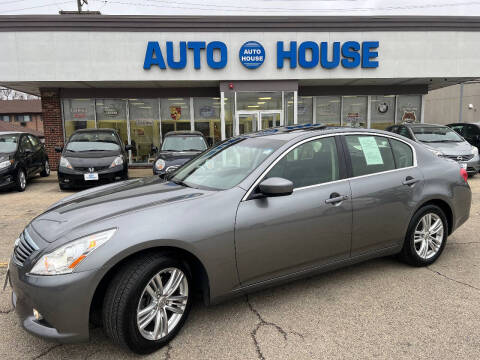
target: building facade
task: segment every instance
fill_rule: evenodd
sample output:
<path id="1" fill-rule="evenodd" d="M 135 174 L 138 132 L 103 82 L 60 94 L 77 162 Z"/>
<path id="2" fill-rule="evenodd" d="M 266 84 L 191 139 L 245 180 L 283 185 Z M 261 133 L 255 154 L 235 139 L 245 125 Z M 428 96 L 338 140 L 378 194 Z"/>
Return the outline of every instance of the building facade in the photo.
<path id="1" fill-rule="evenodd" d="M 199 130 L 216 143 L 231 136 L 280 125 L 315 123 L 383 129 L 392 124 L 402 122 L 420 122 L 424 120 L 425 96 L 429 91 L 480 77 L 475 45 L 480 41 L 480 18 L 470 17 L 162 17 L 137 16 L 16 16 L 0 17 L 0 40 L 6 50 L 0 61 L 0 85 L 41 96 L 47 150 L 54 164 L 57 158 L 53 148 L 62 144 L 75 130 L 85 128 L 116 128 L 125 143 L 134 147 L 129 156 L 131 164 L 146 165 L 167 132 L 175 130 Z"/>
<path id="2" fill-rule="evenodd" d="M 6 123 L 10 123 L 18 128 L 30 131 L 34 131 L 37 134 L 43 135 L 43 124 L 41 100 L 33 99 L 35 100 L 0 100 L 0 121 Z"/>

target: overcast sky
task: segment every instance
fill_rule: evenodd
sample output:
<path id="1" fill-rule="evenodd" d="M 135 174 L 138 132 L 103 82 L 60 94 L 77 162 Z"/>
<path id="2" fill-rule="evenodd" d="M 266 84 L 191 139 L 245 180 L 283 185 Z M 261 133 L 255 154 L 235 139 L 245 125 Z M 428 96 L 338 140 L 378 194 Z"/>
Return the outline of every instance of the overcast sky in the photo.
<path id="1" fill-rule="evenodd" d="M 103 14 L 110 14 L 167 15 L 277 15 L 281 16 L 298 15 L 480 15 L 480 1 L 456 0 L 312 0 L 308 1 L 304 0 L 87 0 L 89 5 L 84 5 L 83 10 L 99 10 Z M 58 10 L 77 10 L 77 0 L 0 0 L 0 14 L 58 14 Z"/>

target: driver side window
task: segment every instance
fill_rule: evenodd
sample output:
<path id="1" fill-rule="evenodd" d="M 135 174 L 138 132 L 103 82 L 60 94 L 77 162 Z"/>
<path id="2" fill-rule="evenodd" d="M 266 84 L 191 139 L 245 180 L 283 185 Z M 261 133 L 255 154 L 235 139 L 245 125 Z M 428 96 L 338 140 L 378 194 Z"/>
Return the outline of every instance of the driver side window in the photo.
<path id="1" fill-rule="evenodd" d="M 339 179 L 339 171 L 338 156 L 334 137 L 328 137 L 315 140 L 302 144 L 291 150 L 271 169 L 265 178 L 278 177 L 287 179 L 293 182 L 295 188 L 299 188 L 334 181 Z"/>
<path id="2" fill-rule="evenodd" d="M 33 147 L 31 143 L 26 135 L 23 135 L 20 141 L 20 147 L 21 151 L 29 150 L 33 151 Z"/>

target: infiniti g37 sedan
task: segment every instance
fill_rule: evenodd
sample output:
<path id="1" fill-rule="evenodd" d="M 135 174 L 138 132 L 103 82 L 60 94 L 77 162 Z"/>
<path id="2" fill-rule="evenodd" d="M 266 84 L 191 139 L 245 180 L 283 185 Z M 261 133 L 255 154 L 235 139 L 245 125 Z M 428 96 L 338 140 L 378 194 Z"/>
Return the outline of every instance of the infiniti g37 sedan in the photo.
<path id="1" fill-rule="evenodd" d="M 280 128 L 233 138 L 207 150 L 177 170 L 166 180 L 156 177 L 130 180 L 80 192 L 53 205 L 29 224 L 16 241 L 9 267 L 9 278 L 13 288 L 12 301 L 25 329 L 34 334 L 61 342 L 79 342 L 89 339 L 89 321 L 102 324 L 107 335 L 116 343 L 127 347 L 137 353 L 150 353 L 167 344 L 181 329 L 189 313 L 194 292 L 201 293 L 206 304 L 212 304 L 233 296 L 316 273 L 377 257 L 395 254 L 414 267 L 432 264 L 444 250 L 448 236 L 469 218 L 471 195 L 466 172 L 457 162 L 437 156 L 423 146 L 398 135 L 381 131 L 325 127 L 312 125 Z"/>

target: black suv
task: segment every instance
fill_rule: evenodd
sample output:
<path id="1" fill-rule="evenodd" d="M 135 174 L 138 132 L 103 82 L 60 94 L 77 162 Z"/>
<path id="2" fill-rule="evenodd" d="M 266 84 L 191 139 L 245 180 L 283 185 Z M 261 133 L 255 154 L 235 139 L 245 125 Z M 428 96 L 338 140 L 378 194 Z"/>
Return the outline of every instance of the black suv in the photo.
<path id="1" fill-rule="evenodd" d="M 20 132 L 0 132 L 0 188 L 10 187 L 14 187 L 19 191 L 24 191 L 27 184 L 27 179 L 39 173 L 45 177 L 50 175 L 50 169 L 48 160 L 48 156 L 43 145 L 37 137 L 31 134 Z"/>
<path id="2" fill-rule="evenodd" d="M 205 150 L 209 147 L 209 143 L 202 133 L 198 131 L 173 131 L 167 133 L 164 138 L 161 148 L 157 155 L 156 159 L 153 165 L 153 173 L 156 175 L 164 175 L 173 171 Z"/>
<path id="3" fill-rule="evenodd" d="M 480 123 L 454 123 L 446 125 L 451 128 L 459 134 L 472 145 L 480 149 Z"/>

